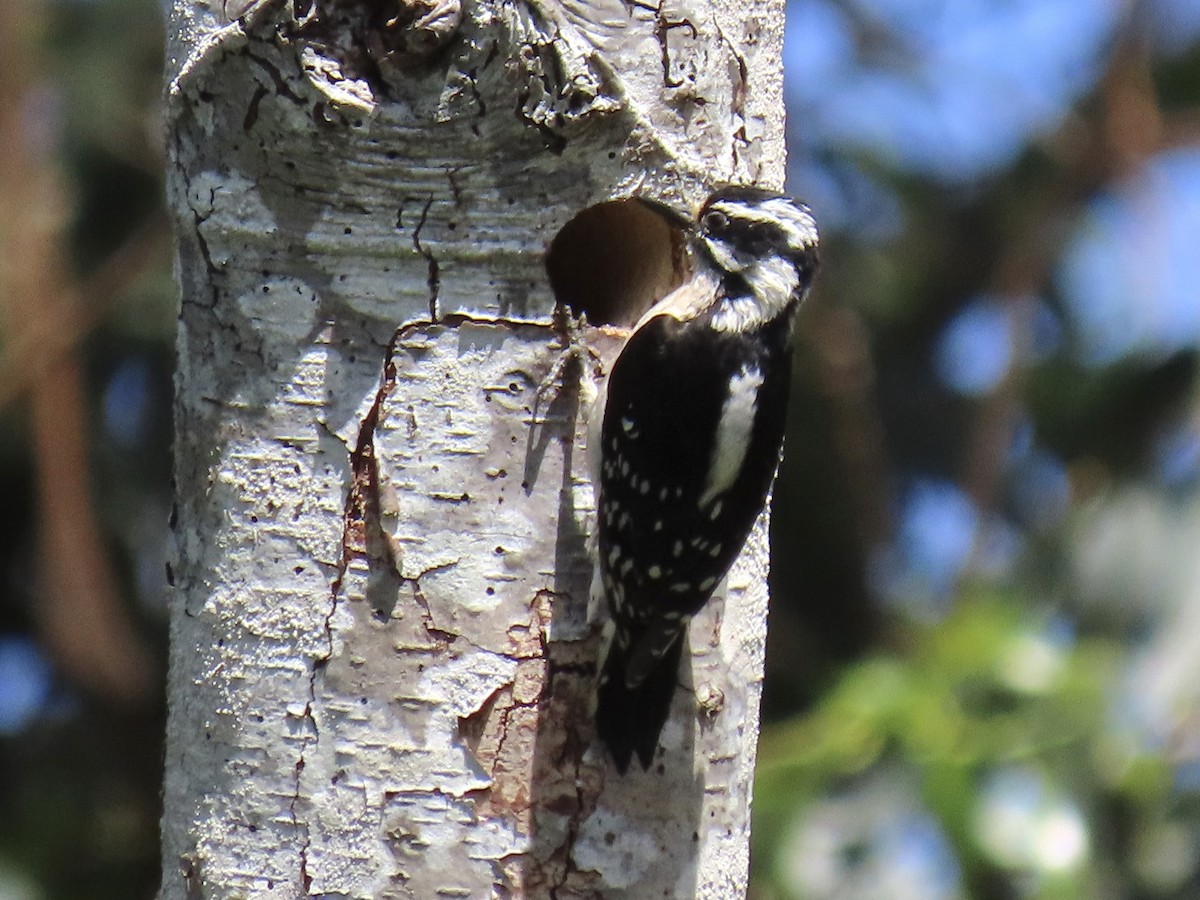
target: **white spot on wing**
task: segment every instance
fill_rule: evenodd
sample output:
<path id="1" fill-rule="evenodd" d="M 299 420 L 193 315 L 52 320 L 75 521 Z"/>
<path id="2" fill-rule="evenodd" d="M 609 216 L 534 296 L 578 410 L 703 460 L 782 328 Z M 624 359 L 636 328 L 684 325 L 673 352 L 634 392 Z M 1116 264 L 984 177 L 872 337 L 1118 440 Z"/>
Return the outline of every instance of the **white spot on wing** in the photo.
<path id="1" fill-rule="evenodd" d="M 713 454 L 699 503 L 704 508 L 734 483 L 743 465 L 756 415 L 758 395 L 764 379 L 759 368 L 745 366 L 730 382 L 729 392 L 721 411 Z M 717 512 L 711 512 L 711 517 L 716 519 Z"/>

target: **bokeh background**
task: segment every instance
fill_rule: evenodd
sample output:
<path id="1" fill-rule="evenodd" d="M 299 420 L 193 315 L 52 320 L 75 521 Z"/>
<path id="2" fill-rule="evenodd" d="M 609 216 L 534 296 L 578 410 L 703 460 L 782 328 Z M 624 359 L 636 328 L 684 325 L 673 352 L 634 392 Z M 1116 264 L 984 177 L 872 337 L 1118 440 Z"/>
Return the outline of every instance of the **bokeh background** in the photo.
<path id="1" fill-rule="evenodd" d="M 825 268 L 804 316 L 787 457 L 775 494 L 773 605 L 755 828 L 754 898 L 1200 898 L 1200 42 L 1197 0 L 790 0 L 786 59 L 791 191 L 808 200 L 822 225 Z M 0 900 L 151 897 L 157 883 L 166 539 L 170 500 L 170 382 L 175 301 L 161 183 L 160 12 L 153 0 L 30 0 L 0 3 Z"/>

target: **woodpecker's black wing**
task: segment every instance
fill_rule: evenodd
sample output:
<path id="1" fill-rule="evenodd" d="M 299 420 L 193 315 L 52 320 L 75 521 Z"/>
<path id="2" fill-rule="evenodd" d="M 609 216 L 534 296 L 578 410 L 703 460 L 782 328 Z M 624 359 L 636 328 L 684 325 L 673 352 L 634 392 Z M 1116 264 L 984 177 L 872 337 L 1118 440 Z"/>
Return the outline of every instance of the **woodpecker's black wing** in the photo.
<path id="1" fill-rule="evenodd" d="M 622 772 L 635 751 L 644 767 L 649 765 L 674 692 L 683 630 L 689 618 L 704 605 L 739 553 L 761 509 L 779 460 L 790 371 L 789 322 L 770 323 L 755 333 L 713 330 L 703 314 L 686 322 L 664 314 L 650 319 L 633 334 L 610 372 L 601 433 L 598 558 L 602 582 L 617 628 L 602 672 L 597 726 Z"/>

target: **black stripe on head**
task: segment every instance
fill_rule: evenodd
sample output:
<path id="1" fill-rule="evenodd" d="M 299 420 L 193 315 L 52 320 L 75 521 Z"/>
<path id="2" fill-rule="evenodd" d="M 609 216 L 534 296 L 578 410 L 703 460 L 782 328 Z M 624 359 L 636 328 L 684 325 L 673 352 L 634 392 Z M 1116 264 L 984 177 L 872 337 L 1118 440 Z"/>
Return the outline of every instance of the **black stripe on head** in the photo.
<path id="1" fill-rule="evenodd" d="M 701 214 L 708 207 L 714 203 L 725 201 L 750 205 L 757 205 L 771 199 L 787 199 L 788 195 L 775 191 L 749 185 L 733 184 L 723 184 L 715 187 L 701 210 Z"/>

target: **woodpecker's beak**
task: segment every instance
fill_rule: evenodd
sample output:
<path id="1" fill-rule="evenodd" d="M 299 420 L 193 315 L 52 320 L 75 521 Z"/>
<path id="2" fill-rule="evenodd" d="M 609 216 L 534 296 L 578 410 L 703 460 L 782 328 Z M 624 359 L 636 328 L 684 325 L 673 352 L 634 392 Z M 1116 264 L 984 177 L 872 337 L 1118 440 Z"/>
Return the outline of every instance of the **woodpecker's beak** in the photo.
<path id="1" fill-rule="evenodd" d="M 650 210 L 663 218 L 670 227 L 689 231 L 694 228 L 694 219 L 690 214 L 682 212 L 664 202 L 639 195 L 636 199 Z"/>

